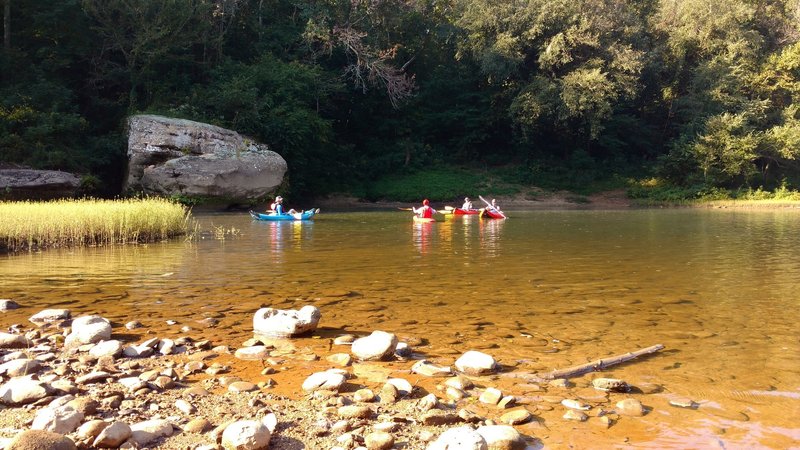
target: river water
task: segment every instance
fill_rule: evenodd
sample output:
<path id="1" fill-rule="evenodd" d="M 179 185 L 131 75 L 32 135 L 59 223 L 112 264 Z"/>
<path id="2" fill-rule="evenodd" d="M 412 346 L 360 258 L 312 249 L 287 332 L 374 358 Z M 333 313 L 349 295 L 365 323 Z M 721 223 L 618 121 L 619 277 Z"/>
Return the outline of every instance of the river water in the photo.
<path id="1" fill-rule="evenodd" d="M 0 258 L 0 298 L 12 298 L 25 307 L 1 317 L 3 327 L 22 322 L 42 308 L 71 308 L 73 314 L 98 313 L 112 320 L 121 338 L 142 338 L 121 325 L 136 318 L 156 335 L 205 337 L 235 348 L 252 335 L 252 315 L 261 305 L 295 309 L 310 303 L 322 309 L 321 327 L 314 337 L 296 339 L 296 345 L 323 358 L 295 363 L 308 373 L 325 367 L 325 353 L 345 350 L 330 347 L 330 338 L 343 333 L 366 334 L 379 328 L 416 341 L 417 354 L 440 364 L 451 364 L 464 351 L 475 348 L 493 355 L 504 367 L 504 373 L 486 383 L 527 401 L 537 420 L 518 428 L 550 448 L 800 448 L 800 251 L 800 212 L 792 210 L 511 211 L 506 222 L 459 216 L 431 224 L 415 224 L 405 212 L 322 213 L 314 223 L 272 223 L 252 221 L 246 214 L 199 215 L 200 239 L 135 246 L 58 250 Z M 572 389 L 533 385 L 517 375 L 561 368 L 662 343 L 666 350 L 602 372 L 658 393 L 612 394 L 606 402 L 585 388 L 598 373 L 576 378 Z M 597 418 L 581 424 L 562 420 L 563 407 L 546 403 L 556 396 L 585 399 L 609 410 L 617 400 L 633 395 L 651 410 L 642 418 L 622 417 L 608 430 L 596 425 Z M 278 388 L 296 395 L 303 377 L 278 381 Z M 699 405 L 695 410 L 669 406 L 669 399 L 689 397 Z M 385 370 L 406 377 L 410 362 L 384 363 Z M 435 381 L 418 379 L 419 386 L 435 392 Z M 217 327 L 205 328 L 202 318 L 219 319 Z M 260 366 L 240 371 L 256 377 Z"/>

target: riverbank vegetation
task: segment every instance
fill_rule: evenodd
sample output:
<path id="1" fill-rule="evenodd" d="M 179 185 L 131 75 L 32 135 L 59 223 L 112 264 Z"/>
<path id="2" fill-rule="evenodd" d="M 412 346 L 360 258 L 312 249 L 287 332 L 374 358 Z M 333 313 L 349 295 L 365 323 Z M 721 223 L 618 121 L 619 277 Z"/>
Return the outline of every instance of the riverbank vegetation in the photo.
<path id="1" fill-rule="evenodd" d="M 0 202 L 0 251 L 15 251 L 34 250 L 54 247 L 85 246 L 154 242 L 185 234 L 190 231 L 190 214 L 185 207 L 173 201 L 155 198 L 120 200 L 97 200 L 91 199 L 42 202 Z"/>
<path id="2" fill-rule="evenodd" d="M 120 192 L 125 164 L 125 117 L 132 113 L 149 112 L 223 125 L 268 144 L 290 163 L 286 188 L 296 199 L 343 191 L 367 198 L 386 197 L 404 200 L 412 194 L 395 188 L 397 179 L 416 176 L 424 183 L 431 167 L 466 167 L 514 178 L 510 183 L 578 191 L 634 175 L 635 180 L 661 179 L 667 195 L 693 200 L 698 192 L 797 189 L 800 184 L 800 5 L 797 0 L 610 0 L 497 2 L 488 0 L 336 1 L 276 0 L 181 0 L 27 2 L 6 0 L 6 27 L 0 65 L 0 161 L 92 175 L 95 195 L 112 196 Z M 636 196 L 658 191 L 638 190 Z"/>

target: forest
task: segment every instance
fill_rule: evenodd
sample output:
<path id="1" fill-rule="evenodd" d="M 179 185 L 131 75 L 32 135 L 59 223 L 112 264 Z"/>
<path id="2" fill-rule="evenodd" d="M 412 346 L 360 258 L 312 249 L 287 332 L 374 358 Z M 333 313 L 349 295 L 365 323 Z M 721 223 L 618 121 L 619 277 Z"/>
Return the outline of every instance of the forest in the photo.
<path id="1" fill-rule="evenodd" d="M 3 46 L 0 52 L 0 163 L 80 173 L 86 193 L 103 197 L 119 195 L 126 162 L 126 116 L 138 113 L 153 113 L 205 122 L 236 130 L 271 146 L 288 161 L 290 169 L 284 190 L 302 198 L 344 191 L 368 199 L 383 195 L 373 187 L 395 177 L 442 173 L 471 178 L 485 174 L 523 185 L 579 190 L 613 180 L 633 180 L 641 186 L 661 186 L 691 195 L 722 189 L 797 189 L 800 184 L 800 0 L 3 0 Z"/>

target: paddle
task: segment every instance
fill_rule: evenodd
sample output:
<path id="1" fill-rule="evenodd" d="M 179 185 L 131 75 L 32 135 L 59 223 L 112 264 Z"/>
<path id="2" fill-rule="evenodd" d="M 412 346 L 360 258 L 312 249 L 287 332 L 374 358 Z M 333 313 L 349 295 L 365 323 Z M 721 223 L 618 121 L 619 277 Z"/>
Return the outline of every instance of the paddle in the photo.
<path id="1" fill-rule="evenodd" d="M 500 210 L 495 207 L 489 202 L 481 196 L 479 194 L 479 197 L 482 201 L 486 203 L 488 207 L 487 209 L 491 210 L 499 214 L 505 219 L 507 218 Z"/>
<path id="2" fill-rule="evenodd" d="M 399 207 L 396 209 L 406 211 L 412 211 L 415 209 L 413 208 L 409 208 Z"/>

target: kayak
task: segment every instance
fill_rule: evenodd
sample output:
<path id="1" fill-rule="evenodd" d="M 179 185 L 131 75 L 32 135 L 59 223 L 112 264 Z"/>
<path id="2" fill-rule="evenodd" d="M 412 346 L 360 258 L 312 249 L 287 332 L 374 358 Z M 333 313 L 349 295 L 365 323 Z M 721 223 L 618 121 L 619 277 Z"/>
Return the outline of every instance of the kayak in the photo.
<path id="1" fill-rule="evenodd" d="M 300 221 L 311 220 L 319 210 L 313 208 L 302 213 L 290 214 L 269 214 L 257 213 L 253 211 L 250 211 L 250 215 L 256 220 L 269 221 Z"/>
<path id="2" fill-rule="evenodd" d="M 486 209 L 482 209 L 481 211 L 480 209 L 480 217 L 483 218 L 501 219 L 505 219 L 506 217 L 501 213 L 494 211 Z"/>
<path id="3" fill-rule="evenodd" d="M 414 222 L 423 223 L 430 223 L 435 222 L 437 221 L 433 218 L 423 218 L 415 215 L 414 217 L 413 215 L 413 220 Z"/>
<path id="4" fill-rule="evenodd" d="M 456 215 L 479 215 L 482 211 L 478 209 L 473 209 L 467 210 L 460 208 L 454 208 L 453 210 L 453 214 Z"/>

